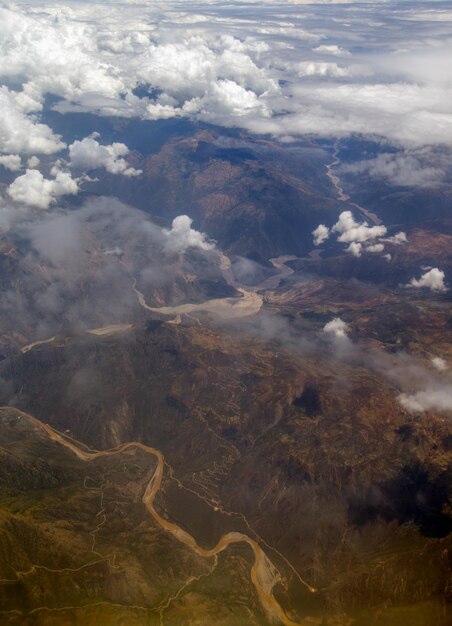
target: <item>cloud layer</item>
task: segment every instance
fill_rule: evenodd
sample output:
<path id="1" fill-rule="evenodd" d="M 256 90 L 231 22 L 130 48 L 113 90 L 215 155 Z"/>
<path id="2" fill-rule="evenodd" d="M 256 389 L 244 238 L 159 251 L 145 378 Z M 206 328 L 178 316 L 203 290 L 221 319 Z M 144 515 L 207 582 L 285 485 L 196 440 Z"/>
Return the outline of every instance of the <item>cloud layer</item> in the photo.
<path id="1" fill-rule="evenodd" d="M 395 186 L 406 187 L 420 187 L 432 185 L 438 185 L 445 177 L 445 170 L 439 165 L 432 165 L 431 161 L 435 162 L 437 160 L 433 154 L 429 151 L 410 151 L 407 153 L 383 153 L 372 159 L 367 160 L 352 164 L 342 165 L 340 169 L 341 173 L 351 173 L 357 175 L 361 175 L 365 174 L 374 179 L 382 179 Z"/>
<path id="2" fill-rule="evenodd" d="M 147 119 L 183 117 L 243 128 L 288 139 L 301 134 L 342 137 L 355 133 L 382 137 L 397 145 L 410 147 L 433 143 L 452 145 L 452 77 L 450 71 L 452 11 L 432 9 L 432 3 L 406 2 L 399 4 L 372 2 L 366 4 L 332 3 L 303 4 L 302 11 L 295 6 L 301 2 L 274 5 L 270 2 L 253 3 L 252 11 L 212 0 L 193 3 L 163 3 L 111 2 L 106 16 L 104 3 L 63 0 L 55 3 L 26 2 L 0 8 L 0 103 L 3 113 L 0 123 L 0 149 L 6 154 L 52 154 L 64 148 L 64 141 L 38 118 L 48 94 L 61 99 L 53 106 L 60 111 L 85 111 L 108 116 Z M 399 183 L 411 175 L 432 179 L 441 173 L 420 170 L 410 157 L 403 162 L 387 155 L 366 166 L 370 172 L 382 172 Z"/>

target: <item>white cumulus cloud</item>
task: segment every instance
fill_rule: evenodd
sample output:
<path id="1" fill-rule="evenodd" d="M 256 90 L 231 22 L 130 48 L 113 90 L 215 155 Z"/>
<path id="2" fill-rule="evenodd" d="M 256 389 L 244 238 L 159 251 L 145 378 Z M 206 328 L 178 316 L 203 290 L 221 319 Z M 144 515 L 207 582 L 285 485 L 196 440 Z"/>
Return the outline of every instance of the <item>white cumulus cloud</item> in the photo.
<path id="1" fill-rule="evenodd" d="M 116 174 L 121 174 L 128 177 L 137 176 L 141 174 L 141 170 L 137 170 L 130 166 L 124 158 L 130 153 L 128 147 L 122 143 L 114 143 L 110 145 L 101 145 L 94 136 L 87 137 L 80 141 L 73 142 L 69 147 L 69 166 L 73 168 L 90 169 L 105 168 L 109 173 Z"/>
<path id="2" fill-rule="evenodd" d="M 445 273 L 438 268 L 433 268 L 423 274 L 419 279 L 414 278 L 410 280 L 409 286 L 417 288 L 427 288 L 435 292 L 444 292 L 448 290 L 445 284 Z"/>
<path id="3" fill-rule="evenodd" d="M 28 159 L 27 164 L 28 168 L 33 169 L 34 169 L 38 168 L 40 164 L 40 160 L 37 156 L 33 155 Z"/>
<path id="4" fill-rule="evenodd" d="M 215 244 L 207 239 L 206 235 L 192 228 L 192 219 L 185 215 L 180 215 L 173 220 L 171 230 L 166 229 L 163 231 L 166 238 L 164 249 L 168 254 L 179 254 L 183 253 L 190 248 L 196 248 L 207 251 L 214 249 Z"/>
<path id="5" fill-rule="evenodd" d="M 347 248 L 346 251 L 350 253 L 354 256 L 358 258 L 361 257 L 362 253 L 362 244 L 354 241 L 352 241 Z"/>
<path id="6" fill-rule="evenodd" d="M 339 234 L 338 239 L 341 243 L 359 242 L 361 243 L 381 237 L 385 235 L 387 231 L 386 227 L 382 225 L 374 226 L 370 226 L 365 221 L 360 223 L 356 222 L 351 211 L 345 211 L 340 214 L 339 219 L 332 229 L 335 232 Z"/>
<path id="7" fill-rule="evenodd" d="M 52 154 L 63 149 L 65 145 L 61 140 L 47 125 L 40 123 L 36 114 L 41 110 L 41 104 L 25 91 L 19 92 L 10 91 L 6 86 L 0 86 L 0 108 L 2 112 L 0 119 L 0 152 L 7 153 L 35 153 Z M 3 50 L 0 43 L 0 52 Z"/>
<path id="8" fill-rule="evenodd" d="M 325 325 L 322 332 L 335 336 L 337 338 L 342 338 L 346 337 L 349 330 L 349 325 L 340 318 L 336 317 Z"/>
<path id="9" fill-rule="evenodd" d="M 366 246 L 366 252 L 377 253 L 379 253 L 383 252 L 385 248 L 384 244 L 380 243 L 374 243 L 376 244 L 371 244 Z"/>
<path id="10" fill-rule="evenodd" d="M 322 224 L 321 224 L 312 232 L 314 240 L 314 244 L 317 246 L 320 245 L 328 239 L 330 233 L 329 228 Z"/>
<path id="11" fill-rule="evenodd" d="M 336 222 L 331 229 L 322 223 L 312 232 L 315 245 L 319 245 L 324 242 L 333 234 L 337 235 L 337 240 L 341 243 L 348 244 L 345 251 L 358 258 L 366 253 L 382 254 L 385 249 L 385 243 L 390 243 L 398 245 L 408 242 L 405 232 L 399 232 L 391 237 L 385 237 L 388 229 L 382 224 L 370 226 L 366 221 L 358 222 L 355 219 L 351 211 L 343 211 Z M 391 261 L 391 255 L 386 254 L 384 258 Z"/>
<path id="12" fill-rule="evenodd" d="M 78 193 L 78 186 L 77 181 L 72 178 L 70 173 L 58 170 L 54 168 L 53 171 L 54 179 L 46 179 L 38 170 L 32 169 L 27 169 L 25 173 L 15 179 L 7 189 L 8 195 L 15 201 L 26 205 L 43 209 L 47 209 L 58 197 L 69 194 L 73 195 Z"/>
<path id="13" fill-rule="evenodd" d="M 233 80 L 225 79 L 213 83 L 202 98 L 195 98 L 185 103 L 183 107 L 183 113 L 188 113 L 202 120 L 230 125 L 231 115 L 234 119 L 249 116 L 270 117 L 271 114 L 264 100 L 259 97 L 255 92 L 240 85 Z"/>
<path id="14" fill-rule="evenodd" d="M 7 169 L 11 171 L 20 171 L 22 164 L 21 157 L 18 155 L 13 155 L 0 155 L 0 165 Z"/>
<path id="15" fill-rule="evenodd" d="M 305 76 L 337 77 L 346 77 L 349 73 L 347 69 L 339 66 L 335 63 L 325 62 L 320 62 L 306 61 L 304 62 L 300 62 L 298 66 L 298 74 L 300 77 Z"/>
<path id="16" fill-rule="evenodd" d="M 393 236 L 385 238 L 382 241 L 396 245 L 400 245 L 405 243 L 408 241 L 406 233 L 402 231 L 400 231 Z"/>
<path id="17" fill-rule="evenodd" d="M 315 4 L 304 3 L 302 14 L 291 10 L 290 3 L 253 2 L 253 11 L 244 16 L 236 3 L 232 3 L 227 12 L 221 2 L 180 3 L 170 0 L 164 3 L 110 2 L 106 16 L 103 3 L 62 0 L 51 3 L 37 0 L 33 2 L 14 2 L 0 8 L 0 80 L 17 91 L 4 86 L 0 99 L 3 115 L 0 125 L 1 150 L 8 154 L 57 152 L 63 142 L 38 117 L 47 93 L 60 99 L 53 107 L 59 111 L 89 111 L 100 115 L 152 119 L 179 117 L 210 120 L 229 126 L 237 125 L 252 131 L 284 137 L 308 134 L 341 137 L 356 133 L 387 138 L 391 143 L 407 147 L 440 144 L 452 145 L 452 81 L 450 71 L 451 43 L 439 26 L 441 19 L 447 27 L 444 10 L 419 11 L 407 2 L 405 11 L 394 11 L 388 2 L 368 2 L 364 13 L 360 3 L 348 3 L 346 20 L 343 7 L 332 1 L 328 12 L 319 12 Z M 410 157 L 403 162 L 389 155 L 371 167 L 402 183 L 418 174 L 425 179 L 438 174 L 416 164 Z M 149 95 L 136 96 L 135 87 L 149 88 Z M 393 33 L 388 42 L 385 33 Z"/>
<path id="18" fill-rule="evenodd" d="M 350 56 L 351 53 L 347 50 L 335 44 L 325 45 L 326 44 L 315 47 L 313 50 L 318 53 L 322 54 L 326 54 L 336 56 Z"/>

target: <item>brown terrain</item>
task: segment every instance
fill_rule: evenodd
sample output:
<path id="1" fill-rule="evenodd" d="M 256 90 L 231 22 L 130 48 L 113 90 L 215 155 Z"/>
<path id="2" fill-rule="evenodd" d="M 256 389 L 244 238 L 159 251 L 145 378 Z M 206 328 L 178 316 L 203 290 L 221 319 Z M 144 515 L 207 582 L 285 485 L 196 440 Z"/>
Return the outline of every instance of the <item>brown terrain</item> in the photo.
<path id="1" fill-rule="evenodd" d="M 277 623 L 302 626 L 446 626 L 451 620 L 451 481 L 452 435 L 448 410 L 411 411 L 398 400 L 401 393 L 414 393 L 423 384 L 446 385 L 450 372 L 436 372 L 430 359 L 440 357 L 451 367 L 450 294 L 408 289 L 405 285 L 425 265 L 441 266 L 450 277 L 450 238 L 425 224 L 407 224 L 408 244 L 389 247 L 392 262 L 372 256 L 354 259 L 333 242 L 313 254 L 311 230 L 323 221 L 331 224 L 350 199 L 338 198 L 326 168 L 328 152 L 317 147 L 283 150 L 272 142 L 225 138 L 212 129 L 172 139 L 150 155 L 133 155 L 146 174 L 133 185 L 105 177 L 95 192 L 113 194 L 153 215 L 153 222 L 169 227 L 174 216 L 187 212 L 197 227 L 219 242 L 215 251 L 193 250 L 167 257 L 158 234 L 143 211 L 90 196 L 83 208 L 60 210 L 62 219 L 75 220 L 81 237 L 60 255 L 58 249 L 40 246 L 41 231 L 26 226 L 0 243 L 1 276 L 0 445 L 0 622 L 9 626 L 88 625 L 228 625 Z M 349 325 L 348 337 L 328 337 L 322 328 L 337 316 Z M 257 276 L 241 280 L 233 272 L 245 254 Z"/>
<path id="2" fill-rule="evenodd" d="M 111 194 L 168 222 L 175 216 L 185 213 L 193 217 L 196 227 L 218 241 L 225 253 L 245 255 L 266 262 L 269 258 L 284 254 L 301 254 L 311 246 L 311 232 L 319 223 L 335 216 L 337 211 L 334 189 L 324 173 L 328 154 L 310 143 L 288 151 L 272 141 L 225 137 L 217 128 L 197 132 L 189 137 L 175 137 L 165 144 L 157 153 L 146 156 L 136 152 L 133 164 L 145 170 L 143 176 L 129 184 L 119 181 L 113 176 L 107 176 L 91 187 L 96 193 Z"/>
<path id="3" fill-rule="evenodd" d="M 395 403 L 396 390 L 370 372 L 311 353 L 301 354 L 257 340 L 235 341 L 227 331 L 219 332 L 192 323 L 177 326 L 150 320 L 145 328 L 136 327 L 110 336 L 85 336 L 38 346 L 5 361 L 1 372 L 7 392 L 1 401 L 21 408 L 68 436 L 98 449 L 108 449 L 132 440 L 160 449 L 168 464 L 156 503 L 159 513 L 195 537 L 198 544 L 210 550 L 226 533 L 239 532 L 257 542 L 280 573 L 282 584 L 275 587 L 275 597 L 294 623 L 345 623 L 348 618 L 363 625 L 384 606 L 379 623 L 428 624 L 426 615 L 435 615 L 438 624 L 446 623 L 448 523 L 446 499 L 450 454 L 450 429 L 441 415 L 412 416 Z M 194 603 L 199 622 L 205 624 L 215 605 L 200 598 L 197 579 L 207 566 L 191 553 L 193 575 L 182 565 L 180 540 L 162 535 L 172 544 L 162 561 L 173 571 L 173 561 L 188 574 L 178 595 L 171 601 L 165 624 Z M 118 489 L 124 499 L 142 497 L 149 462 L 137 461 L 135 488 L 122 462 L 105 457 L 114 473 L 111 498 Z M 254 617 L 237 616 L 232 619 L 266 620 L 249 577 L 253 554 L 236 546 L 227 558 L 238 559 L 237 568 L 248 582 L 239 585 L 242 596 L 247 586 L 246 605 Z M 121 591 L 110 580 L 113 572 L 103 572 L 109 591 L 100 586 L 91 600 L 80 591 L 69 592 L 72 604 L 121 603 Z M 34 496 L 28 485 L 18 486 L 3 503 L 25 526 L 40 527 L 40 521 L 15 509 L 14 500 Z M 155 612 L 155 585 L 143 569 L 138 573 L 145 578 L 138 604 Z M 89 535 L 92 515 L 77 523 L 72 513 L 56 508 L 57 518 Z M 32 580 L 15 575 L 5 561 L 5 579 L 17 579 L 18 598 L 34 589 Z M 109 518 L 127 537 L 130 516 L 114 506 Z M 42 477 L 47 498 L 57 498 L 59 486 L 46 468 Z M 29 547 L 25 560 L 29 568 L 38 563 L 55 570 Z M 113 549 L 118 538 L 100 528 L 97 536 Z M 210 598 L 218 572 L 207 575 L 202 587 Z M 239 596 L 232 593 L 225 602 L 234 615 Z M 28 605 L 30 611 L 46 604 L 40 595 Z M 235 573 L 221 575 L 222 584 L 234 585 Z M 175 577 L 158 586 L 176 588 L 179 580 Z M 68 606 L 67 600 L 52 598 L 52 607 Z M 145 527 L 153 525 L 138 503 Z M 122 562 L 127 572 L 132 555 L 126 553 Z M 217 623 L 229 623 L 218 611 Z M 131 609 L 131 618 L 145 621 Z M 130 550 L 128 539 L 120 549 Z M 30 464 L 37 455 L 30 450 Z M 341 386 L 336 372 L 341 368 Z M 56 543 L 55 554 L 62 558 Z"/>

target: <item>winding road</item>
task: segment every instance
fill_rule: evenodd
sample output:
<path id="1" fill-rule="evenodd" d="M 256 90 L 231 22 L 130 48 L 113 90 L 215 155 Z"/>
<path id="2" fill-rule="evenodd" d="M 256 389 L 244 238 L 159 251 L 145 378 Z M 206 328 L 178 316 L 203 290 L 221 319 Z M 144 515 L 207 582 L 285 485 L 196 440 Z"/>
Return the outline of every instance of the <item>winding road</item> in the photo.
<path id="1" fill-rule="evenodd" d="M 212 549 L 202 548 L 190 534 L 175 524 L 162 517 L 155 508 L 154 502 L 157 494 L 161 488 L 164 475 L 165 460 L 163 454 L 157 449 L 140 442 L 127 442 L 109 450 L 101 451 L 91 449 L 73 438 L 69 438 L 36 418 L 18 409 L 13 409 L 29 420 L 33 424 L 46 433 L 51 440 L 67 448 L 81 460 L 85 462 L 90 462 L 102 457 L 109 457 L 117 455 L 131 448 L 139 449 L 156 458 L 157 466 L 145 489 L 142 500 L 146 508 L 156 523 L 163 529 L 189 548 L 196 554 L 203 558 L 214 558 L 231 544 L 244 543 L 250 547 L 254 555 L 254 562 L 251 568 L 250 577 L 255 588 L 262 606 L 270 621 L 276 621 L 286 626 L 303 626 L 298 622 L 293 621 L 285 612 L 273 595 L 273 590 L 276 584 L 282 580 L 281 575 L 257 542 L 241 532 L 227 532 Z M 12 407 L 0 407 L 5 410 Z M 311 593 L 316 589 L 310 588 Z"/>

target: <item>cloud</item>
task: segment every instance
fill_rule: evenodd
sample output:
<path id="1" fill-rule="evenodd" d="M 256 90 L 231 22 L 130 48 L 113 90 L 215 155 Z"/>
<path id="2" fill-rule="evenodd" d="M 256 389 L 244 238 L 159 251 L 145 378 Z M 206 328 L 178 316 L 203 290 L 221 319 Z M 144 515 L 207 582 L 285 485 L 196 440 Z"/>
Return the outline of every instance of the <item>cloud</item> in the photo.
<path id="1" fill-rule="evenodd" d="M 385 249 L 385 243 L 390 243 L 396 245 L 400 245 L 407 242 L 407 238 L 405 232 L 399 232 L 390 237 L 384 237 L 387 232 L 387 228 L 383 225 L 378 225 L 370 226 L 366 221 L 360 222 L 356 221 L 351 211 L 343 211 L 339 216 L 338 221 L 330 228 L 321 223 L 312 233 L 315 246 L 322 244 L 330 237 L 332 233 L 337 235 L 337 241 L 347 244 L 346 251 L 357 258 L 361 257 L 363 252 L 377 254 L 381 254 Z M 389 262 L 391 259 L 391 255 L 386 254 L 385 257 Z"/>
<path id="2" fill-rule="evenodd" d="M 372 159 L 351 164 L 342 165 L 340 169 L 342 173 L 350 173 L 358 175 L 365 174 L 374 179 L 384 179 L 390 184 L 395 186 L 410 187 L 419 187 L 437 184 L 443 180 L 445 176 L 445 172 L 442 168 L 429 165 L 424 165 L 423 162 L 434 157 L 431 153 L 426 154 L 418 153 L 398 153 L 394 154 L 390 153 L 383 153 Z"/>
<path id="3" fill-rule="evenodd" d="M 53 170 L 54 179 L 45 179 L 41 172 L 35 169 L 27 169 L 23 175 L 15 179 L 7 189 L 8 195 L 15 201 L 22 204 L 43 209 L 48 209 L 51 204 L 55 202 L 56 198 L 68 194 L 73 195 L 78 193 L 79 188 L 76 180 L 71 177 L 70 173 L 54 169 Z"/>
<path id="4" fill-rule="evenodd" d="M 382 239 L 382 241 L 396 245 L 400 245 L 405 243 L 408 241 L 406 233 L 402 231 L 400 231 L 393 236 Z"/>
<path id="5" fill-rule="evenodd" d="M 197 248 L 206 251 L 213 250 L 216 245 L 212 242 L 208 241 L 207 236 L 203 233 L 197 231 L 191 227 L 193 220 L 186 215 L 180 215 L 173 220 L 171 229 L 163 231 L 166 238 L 164 249 L 168 254 L 181 254 L 190 248 Z"/>
<path id="6" fill-rule="evenodd" d="M 320 54 L 326 54 L 336 56 L 350 56 L 351 54 L 349 51 L 335 44 L 328 45 L 324 44 L 316 47 L 312 50 Z"/>
<path id="7" fill-rule="evenodd" d="M 440 374 L 434 373 L 421 362 L 414 357 L 404 352 L 390 354 L 377 348 L 355 344 L 348 340 L 347 344 L 340 344 L 335 354 L 354 366 L 364 366 L 370 371 L 382 376 L 400 389 L 397 400 L 406 410 L 416 412 L 432 411 L 447 412 L 452 411 L 452 385 L 450 379 L 442 368 Z"/>
<path id="8" fill-rule="evenodd" d="M 22 165 L 21 157 L 18 155 L 0 155 L 0 165 L 11 171 L 18 171 L 21 169 Z"/>
<path id="9" fill-rule="evenodd" d="M 294 352 L 297 356 L 311 354 L 324 359 L 342 362 L 353 368 L 364 368 L 373 376 L 377 376 L 390 384 L 391 388 L 395 388 L 394 401 L 398 401 L 408 411 L 452 411 L 452 384 L 446 371 L 436 372 L 415 357 L 402 351 L 394 353 L 375 347 L 375 343 L 355 343 L 349 337 L 350 325 L 339 317 L 334 318 L 322 328 L 322 335 L 330 338 L 329 342 L 319 341 L 318 332 L 310 332 L 305 328 L 301 332 L 283 316 L 262 310 L 259 316 L 247 320 L 243 326 L 247 331 L 263 339 L 278 342 L 288 351 Z"/>
<path id="10" fill-rule="evenodd" d="M 110 174 L 121 174 L 127 177 L 139 176 L 143 171 L 132 168 L 123 157 L 129 155 L 129 149 L 124 143 L 114 143 L 110 145 L 102 145 L 96 140 L 95 136 L 87 137 L 80 141 L 73 142 L 69 147 L 69 154 L 70 160 L 68 164 L 70 168 L 91 169 L 105 168 Z"/>
<path id="11" fill-rule="evenodd" d="M 452 88 L 443 86 L 402 82 L 365 82 L 350 76 L 350 80 L 345 84 L 336 84 L 334 80 L 315 84 L 291 83 L 285 92 L 291 97 L 292 105 L 286 115 L 273 119 L 273 125 L 267 124 L 267 132 L 272 132 L 276 135 L 316 134 L 323 137 L 332 136 L 342 138 L 356 133 L 375 138 L 385 137 L 391 144 L 409 148 L 428 145 L 452 145 L 452 113 L 450 105 L 452 98 Z"/>
<path id="12" fill-rule="evenodd" d="M 444 411 L 452 411 L 452 385 L 442 388 L 419 391 L 413 394 L 408 394 L 404 393 L 399 395 L 399 400 L 403 407 L 409 411 L 418 412 L 422 412 L 431 410 Z"/>
<path id="13" fill-rule="evenodd" d="M 320 224 L 312 233 L 314 237 L 314 243 L 316 246 L 320 245 L 326 241 L 329 237 L 330 232 L 328 227 L 322 224 Z"/>
<path id="14" fill-rule="evenodd" d="M 442 368 L 443 364 L 440 358 L 441 374 L 434 373 L 422 363 L 412 356 L 403 352 L 392 354 L 371 346 L 362 345 L 352 342 L 347 336 L 350 327 L 340 318 L 335 318 L 324 326 L 323 332 L 328 333 L 338 340 L 332 344 L 334 356 L 355 367 L 363 367 L 389 381 L 393 385 L 399 388 L 400 392 L 397 396 L 397 400 L 406 410 L 415 412 L 432 411 L 448 412 L 452 410 L 452 385 L 450 379 Z"/>
<path id="15" fill-rule="evenodd" d="M 358 258 L 361 257 L 362 253 L 362 245 L 363 244 L 352 241 L 349 245 L 346 250 L 346 251 L 350 253 L 354 256 Z"/>
<path id="16" fill-rule="evenodd" d="M 439 357 L 432 357 L 431 360 L 432 365 L 439 371 L 442 372 L 447 370 L 448 368 L 446 361 L 443 358 Z"/>
<path id="17" fill-rule="evenodd" d="M 275 88 L 275 84 L 264 69 L 259 68 L 249 55 L 249 48 L 233 37 L 219 37 L 215 43 L 208 37 L 192 35 L 173 43 L 151 44 L 144 52 L 143 59 L 144 63 L 138 71 L 139 77 L 147 83 L 158 87 L 181 103 L 194 97 L 202 97 L 214 85 L 224 81 L 231 81 L 259 95 L 271 88 Z"/>
<path id="18" fill-rule="evenodd" d="M 305 61 L 298 64 L 298 74 L 300 77 L 307 76 L 334 77 L 346 77 L 349 73 L 348 69 L 339 66 L 335 63 L 327 62 L 321 62 Z"/>
<path id="19" fill-rule="evenodd" d="M 325 325 L 323 328 L 323 332 L 327 334 L 331 334 L 337 338 L 343 338 L 347 337 L 347 333 L 349 332 L 349 325 L 340 318 L 336 317 Z"/>
<path id="20" fill-rule="evenodd" d="M 230 279 L 229 280 L 230 284 L 242 285 L 252 285 L 254 286 L 262 284 L 266 280 L 271 283 L 273 272 L 274 271 L 248 258 L 238 256 L 233 258 L 229 271 L 226 267 L 230 264 L 227 261 L 225 266 L 223 258 L 223 265 L 225 268 L 225 273 L 229 275 Z"/>
<path id="21" fill-rule="evenodd" d="M 385 248 L 384 244 L 380 243 L 376 243 L 376 244 L 367 245 L 365 249 L 367 251 L 365 252 L 375 253 L 379 253 L 383 252 Z"/>
<path id="22" fill-rule="evenodd" d="M 130 323 L 142 318 L 142 311 L 134 289 L 135 284 L 144 295 L 148 305 L 177 304 L 195 297 L 203 297 L 202 279 L 218 284 L 224 279 L 219 264 L 219 254 L 205 236 L 192 228 L 190 220 L 184 216 L 179 216 L 171 229 L 164 229 L 152 222 L 148 215 L 111 197 L 94 198 L 90 198 L 84 205 L 70 208 L 56 207 L 48 211 L 28 212 L 16 208 L 12 215 L 16 222 L 10 222 L 8 237 L 16 246 L 16 262 L 4 279 L 0 310 L 2 328 L 19 329 L 27 336 L 48 337 L 62 330 L 92 328 L 114 323 Z M 17 276 L 21 276 L 21 290 L 14 287 Z M 2 214 L 0 210 L 0 227 L 2 222 Z"/>
<path id="23" fill-rule="evenodd" d="M 412 278 L 408 286 L 419 288 L 427 288 L 435 292 L 444 292 L 448 290 L 445 284 L 445 273 L 438 268 L 433 268 L 423 274 L 420 279 Z"/>
<path id="24" fill-rule="evenodd" d="M 53 266 L 64 270 L 69 281 L 80 269 L 80 261 L 83 255 L 82 251 L 83 239 L 83 228 L 79 213 L 75 213 L 50 215 L 44 221 L 37 221 L 22 227 L 21 232 L 28 235 L 32 249 L 38 254 L 40 260 Z"/>
<path id="25" fill-rule="evenodd" d="M 277 5 L 267 2 L 253 3 L 253 12 L 244 15 L 232 5 L 227 9 L 220 3 L 203 2 L 200 6 L 151 3 L 140 6 L 133 2 L 110 3 L 107 20 L 96 3 L 62 1 L 57 3 L 16 3 L 0 9 L 0 75 L 5 83 L 0 96 L 3 117 L 0 126 L 1 149 L 8 154 L 53 154 L 64 147 L 60 138 L 38 119 L 48 93 L 61 100 L 53 105 L 57 111 L 89 111 L 100 115 L 147 119 L 179 117 L 199 119 L 281 137 L 308 135 L 343 137 L 356 133 L 384 138 L 397 145 L 408 147 L 436 144 L 452 145 L 452 83 L 448 66 L 452 48 L 445 34 L 446 25 L 436 18 L 445 14 L 432 8 L 427 15 L 406 2 L 403 10 L 390 11 L 389 3 L 371 2 L 364 7 L 358 3 L 348 3 L 346 15 L 341 4 L 330 3 L 328 12 L 319 12 L 315 4 L 303 4 L 303 13 L 293 12 L 289 3 Z M 442 175 L 421 165 L 419 170 L 410 155 L 403 161 L 388 156 L 368 166 L 400 184 L 417 174 L 426 181 Z M 136 96 L 137 87 L 149 88 L 149 95 Z M 327 60 L 313 60 L 313 54 L 327 56 Z M 342 59 L 340 64 L 328 61 L 328 56 Z M 313 51 L 312 41 L 320 42 Z M 385 33 L 393 34 L 388 42 Z"/>
<path id="26" fill-rule="evenodd" d="M 27 161 L 27 165 L 29 169 L 34 169 L 38 168 L 40 164 L 40 160 L 37 156 L 33 155 Z"/>
<path id="27" fill-rule="evenodd" d="M 339 234 L 338 241 L 344 243 L 357 242 L 361 243 L 381 237 L 385 235 L 387 231 L 386 226 L 370 226 L 365 221 L 360 223 L 356 222 L 351 211 L 345 211 L 340 214 L 337 223 L 333 226 L 332 231 Z"/>
<path id="28" fill-rule="evenodd" d="M 213 84 L 206 94 L 204 98 L 198 101 L 193 101 L 183 109 L 189 111 L 195 112 L 199 108 L 200 117 L 204 119 L 213 119 L 217 120 L 223 115 L 231 115 L 235 117 L 241 117 L 247 115 L 259 115 L 265 117 L 270 117 L 270 112 L 266 104 L 251 90 L 243 87 L 232 80 L 220 80 Z"/>
<path id="29" fill-rule="evenodd" d="M 10 91 L 6 86 L 0 86 L 0 108 L 2 112 L 0 119 L 0 152 L 7 153 L 33 153 L 52 154 L 63 149 L 65 145 L 57 135 L 47 126 L 39 122 L 36 113 L 41 110 L 42 105 L 25 91 L 19 92 Z"/>
<path id="30" fill-rule="evenodd" d="M 319 341 L 319 337 L 305 329 L 301 332 L 282 315 L 272 314 L 264 310 L 260 315 L 247 321 L 246 326 L 248 332 L 253 332 L 261 338 L 279 342 L 284 348 L 297 354 L 313 354 L 327 360 L 335 359 L 353 368 L 364 368 L 373 376 L 377 376 L 390 384 L 391 388 L 395 388 L 394 400 L 399 402 L 408 411 L 452 411 L 452 383 L 447 371 L 436 372 L 415 357 L 402 351 L 394 353 L 380 349 L 373 343 L 355 343 L 349 337 L 350 325 L 339 317 L 334 318 L 323 327 L 322 335 L 327 336 L 332 340 L 327 342 Z"/>

